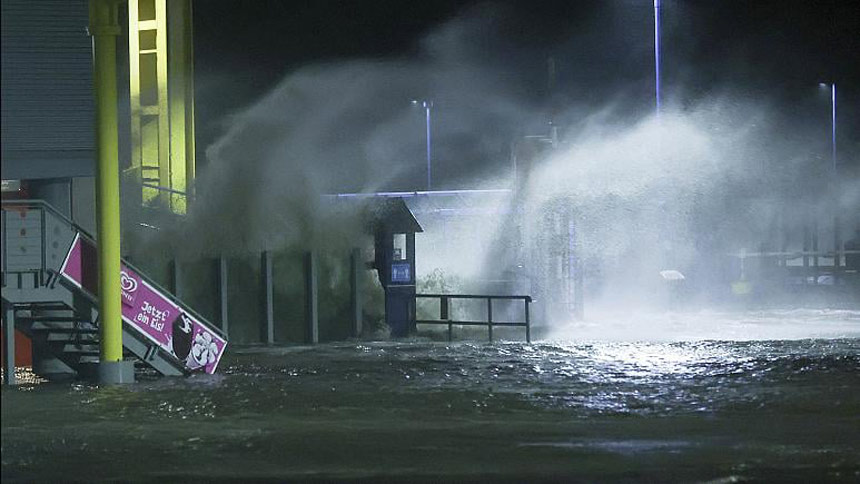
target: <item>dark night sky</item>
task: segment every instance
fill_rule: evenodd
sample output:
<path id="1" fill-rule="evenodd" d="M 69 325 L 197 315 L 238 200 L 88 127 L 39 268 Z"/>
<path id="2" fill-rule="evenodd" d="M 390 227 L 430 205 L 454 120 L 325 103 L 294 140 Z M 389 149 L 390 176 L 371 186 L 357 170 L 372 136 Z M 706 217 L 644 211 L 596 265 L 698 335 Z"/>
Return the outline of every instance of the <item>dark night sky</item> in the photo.
<path id="1" fill-rule="evenodd" d="M 407 59 L 422 55 L 421 38 L 461 15 L 494 16 L 492 32 L 476 32 L 467 48 L 486 52 L 487 63 L 508 63 L 512 74 L 535 99 L 545 97 L 545 62 L 548 55 L 557 58 L 560 95 L 581 104 L 625 91 L 630 103 L 644 109 L 651 103 L 652 78 L 653 21 L 651 0 L 581 1 L 507 1 L 491 2 L 457 1 L 255 1 L 210 0 L 194 2 L 198 142 L 203 150 L 221 131 L 225 117 L 263 95 L 288 73 L 306 64 L 356 58 Z M 851 158 L 856 158 L 860 128 L 856 106 L 860 106 L 860 3 L 851 1 L 746 0 L 663 0 L 664 92 L 682 102 L 727 90 L 755 97 L 764 95 L 791 112 L 791 105 L 814 106 L 818 81 L 833 79 L 839 87 L 840 125 Z"/>

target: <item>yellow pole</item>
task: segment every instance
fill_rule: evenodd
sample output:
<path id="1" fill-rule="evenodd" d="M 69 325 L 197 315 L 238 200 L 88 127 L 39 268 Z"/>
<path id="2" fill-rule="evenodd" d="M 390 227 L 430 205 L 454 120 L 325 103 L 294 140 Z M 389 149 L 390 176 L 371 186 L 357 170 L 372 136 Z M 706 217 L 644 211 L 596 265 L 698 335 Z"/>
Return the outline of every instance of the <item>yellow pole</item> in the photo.
<path id="1" fill-rule="evenodd" d="M 93 76 L 95 96 L 96 151 L 97 155 L 96 189 L 99 279 L 100 363 L 109 363 L 122 361 L 122 338 L 120 264 L 120 210 L 118 148 L 116 58 L 117 37 L 120 32 L 118 22 L 118 3 L 114 0 L 90 0 L 90 34 L 93 38 Z"/>

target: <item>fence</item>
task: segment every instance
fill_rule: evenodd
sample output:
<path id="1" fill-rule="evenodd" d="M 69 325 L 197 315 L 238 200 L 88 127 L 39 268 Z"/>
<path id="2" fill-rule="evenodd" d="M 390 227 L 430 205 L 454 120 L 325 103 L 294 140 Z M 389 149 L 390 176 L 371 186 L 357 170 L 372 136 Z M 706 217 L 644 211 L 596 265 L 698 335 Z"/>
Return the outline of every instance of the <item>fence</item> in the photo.
<path id="1" fill-rule="evenodd" d="M 508 296 L 488 295 L 464 295 L 442 294 L 416 294 L 416 302 L 418 298 L 429 299 L 440 299 L 440 319 L 416 319 L 416 324 L 424 324 L 447 325 L 448 329 L 448 340 L 451 341 L 453 337 L 453 326 L 487 326 L 489 341 L 493 342 L 493 327 L 525 327 L 526 342 L 530 342 L 530 323 L 529 306 L 532 301 L 531 296 L 513 295 Z M 449 318 L 451 299 L 485 299 L 487 304 L 487 321 L 466 320 L 459 321 Z M 522 300 L 524 305 L 524 321 L 493 321 L 493 300 Z"/>

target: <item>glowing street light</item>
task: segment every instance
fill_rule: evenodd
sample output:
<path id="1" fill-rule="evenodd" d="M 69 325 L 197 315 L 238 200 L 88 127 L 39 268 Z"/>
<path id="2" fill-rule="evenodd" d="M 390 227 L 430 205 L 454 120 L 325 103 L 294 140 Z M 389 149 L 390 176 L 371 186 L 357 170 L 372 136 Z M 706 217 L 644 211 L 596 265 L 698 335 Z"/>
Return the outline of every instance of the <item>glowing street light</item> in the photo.
<path id="1" fill-rule="evenodd" d="M 427 191 L 431 190 L 432 185 L 431 168 L 431 109 L 433 106 L 433 100 L 411 100 L 412 104 L 416 105 L 420 104 L 425 111 L 426 127 L 426 152 L 427 174 Z"/>

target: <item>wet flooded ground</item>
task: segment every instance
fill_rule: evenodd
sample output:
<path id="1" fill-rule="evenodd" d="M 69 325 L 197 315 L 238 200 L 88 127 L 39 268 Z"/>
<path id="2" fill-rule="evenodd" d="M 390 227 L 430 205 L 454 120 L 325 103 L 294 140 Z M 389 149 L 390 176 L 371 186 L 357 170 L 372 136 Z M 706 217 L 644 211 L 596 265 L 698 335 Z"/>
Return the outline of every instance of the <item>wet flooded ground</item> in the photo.
<path id="1" fill-rule="evenodd" d="M 43 384 L 2 390 L 2 479 L 50 481 L 109 479 L 149 481 L 283 480 L 442 481 L 713 481 L 860 481 L 860 325 L 849 313 L 839 337 L 786 340 L 645 342 L 444 343 L 427 341 L 325 344 L 315 347 L 233 348 L 217 375 L 154 379 L 129 386 L 99 388 L 84 384 Z"/>

